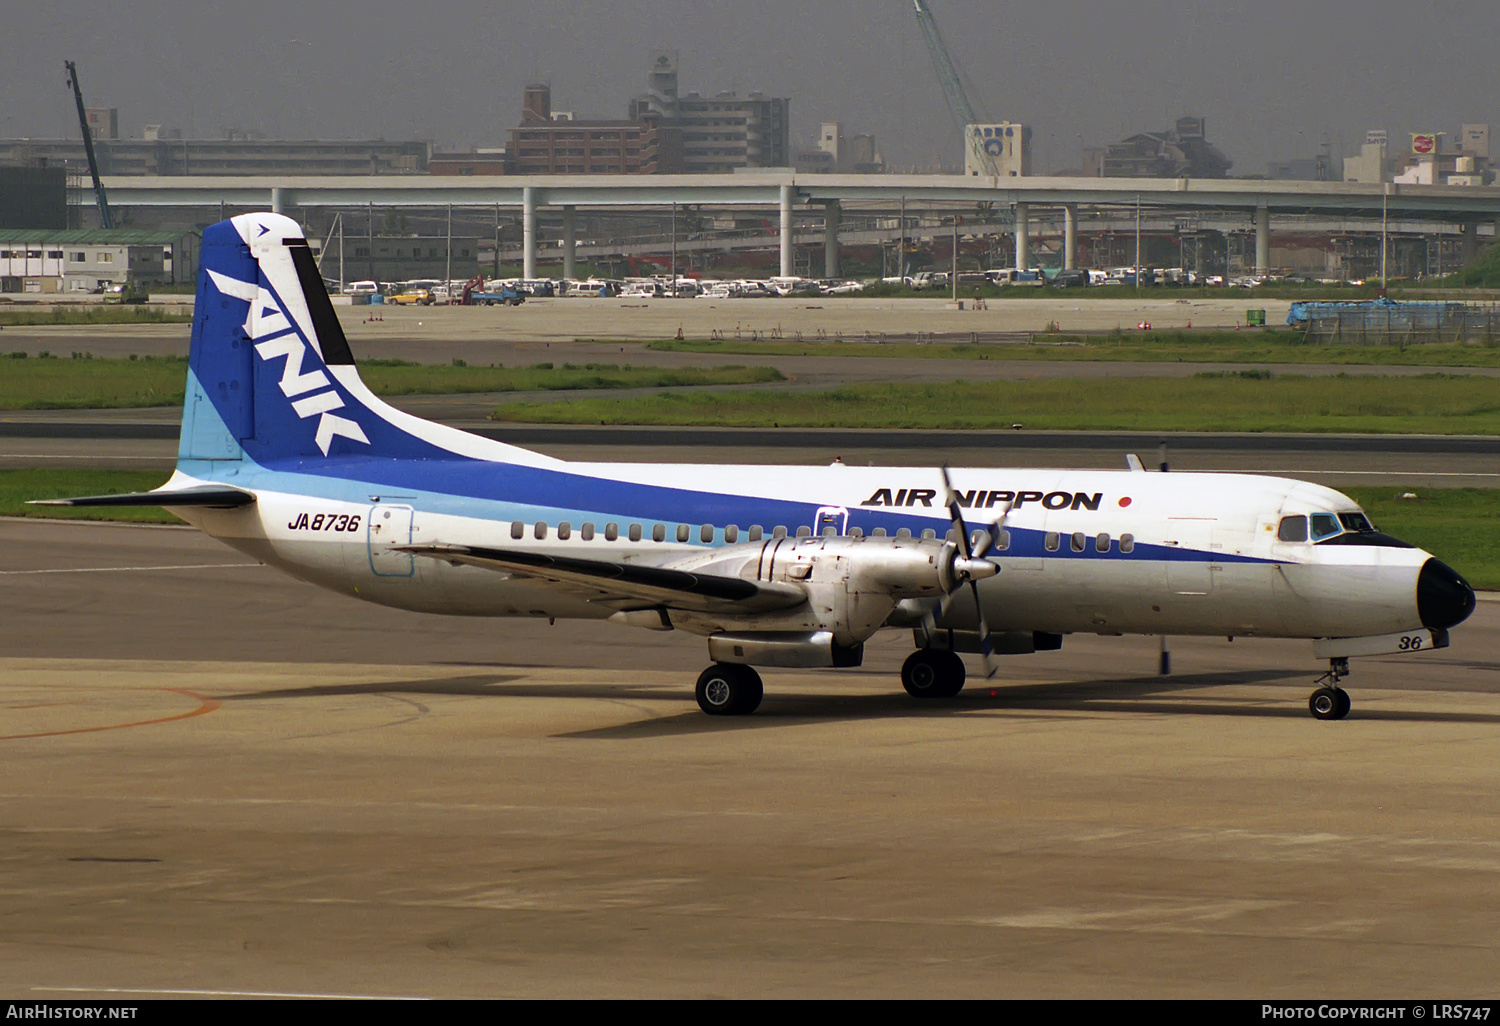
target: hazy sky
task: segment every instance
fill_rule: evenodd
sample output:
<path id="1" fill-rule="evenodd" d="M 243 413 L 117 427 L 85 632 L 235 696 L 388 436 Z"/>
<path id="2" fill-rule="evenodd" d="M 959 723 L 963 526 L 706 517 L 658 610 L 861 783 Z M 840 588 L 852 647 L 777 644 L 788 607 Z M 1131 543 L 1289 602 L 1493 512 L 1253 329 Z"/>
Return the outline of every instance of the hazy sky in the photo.
<path id="1" fill-rule="evenodd" d="M 575 0 L 569 3 L 432 0 L 424 4 L 220 0 L 84 3 L 10 4 L 0 38 L 0 136 L 76 137 L 78 129 L 62 61 L 77 60 L 88 104 L 120 108 L 122 134 L 139 137 L 142 125 L 156 122 L 208 137 L 236 127 L 278 137 L 429 139 L 442 146 L 500 145 L 519 119 L 521 89 L 535 77 L 552 83 L 554 107 L 583 117 L 624 117 L 628 97 L 643 91 L 648 49 L 667 46 L 681 51 L 681 91 L 759 90 L 792 99 L 794 146 L 811 141 L 821 120 L 841 120 L 848 134 L 872 131 L 893 166 L 959 159 L 959 143 L 908 0 Z M 1021 120 L 1033 125 L 1036 172 L 1077 165 L 1079 146 L 1166 127 L 1183 113 L 1207 117 L 1209 137 L 1235 161 L 1234 173 L 1262 172 L 1267 160 L 1312 154 L 1324 134 L 1353 153 L 1367 128 L 1387 128 L 1395 145 L 1410 131 L 1456 131 L 1462 122 L 1500 122 L 1495 77 L 1500 5 L 1493 0 L 1152 0 L 989 2 L 982 0 L 929 0 L 957 62 L 968 77 L 976 106 L 996 120 Z"/>

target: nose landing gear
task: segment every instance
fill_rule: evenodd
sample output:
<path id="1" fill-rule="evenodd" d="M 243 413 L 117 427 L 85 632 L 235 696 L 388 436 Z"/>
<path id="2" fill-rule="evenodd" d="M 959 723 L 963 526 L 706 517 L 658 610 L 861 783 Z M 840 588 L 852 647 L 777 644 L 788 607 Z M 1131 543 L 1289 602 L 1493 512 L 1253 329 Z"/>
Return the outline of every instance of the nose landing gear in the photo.
<path id="1" fill-rule="evenodd" d="M 1338 685 L 1342 678 L 1349 675 L 1348 658 L 1332 658 L 1329 670 L 1314 682 L 1320 686 L 1309 697 L 1309 710 L 1314 717 L 1323 720 L 1341 720 L 1347 716 L 1351 707 L 1350 696 Z"/>

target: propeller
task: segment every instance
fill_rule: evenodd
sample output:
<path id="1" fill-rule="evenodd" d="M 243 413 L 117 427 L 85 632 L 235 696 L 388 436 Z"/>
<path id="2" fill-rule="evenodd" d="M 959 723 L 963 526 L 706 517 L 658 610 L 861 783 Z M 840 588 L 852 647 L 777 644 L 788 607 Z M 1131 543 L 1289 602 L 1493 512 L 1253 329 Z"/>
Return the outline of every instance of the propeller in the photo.
<path id="1" fill-rule="evenodd" d="M 972 536 L 964 519 L 956 491 L 952 487 L 948 466 L 945 462 L 941 468 L 946 505 L 951 515 L 961 557 L 954 560 L 955 586 L 939 601 L 935 613 L 931 612 L 923 623 L 930 635 L 934 629 L 937 617 L 943 616 L 966 581 L 974 599 L 981 653 L 987 678 L 992 678 L 997 671 L 993 663 L 993 650 L 988 626 L 979 597 L 977 581 L 998 573 L 998 565 L 983 558 L 999 536 L 1014 503 L 1008 503 L 1001 515 L 988 530 L 976 531 Z"/>

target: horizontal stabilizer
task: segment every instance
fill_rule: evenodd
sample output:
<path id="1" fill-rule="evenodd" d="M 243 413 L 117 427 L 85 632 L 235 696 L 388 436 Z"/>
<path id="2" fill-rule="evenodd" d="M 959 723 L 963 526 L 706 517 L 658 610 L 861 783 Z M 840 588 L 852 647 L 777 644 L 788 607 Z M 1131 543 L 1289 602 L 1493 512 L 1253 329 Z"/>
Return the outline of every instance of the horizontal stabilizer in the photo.
<path id="1" fill-rule="evenodd" d="M 233 508 L 252 504 L 257 500 L 252 492 L 228 486 L 214 485 L 173 490 L 160 490 L 138 493 L 128 493 L 60 499 L 32 500 L 27 504 L 70 507 L 129 507 L 144 506 L 167 507 L 200 507 Z"/>

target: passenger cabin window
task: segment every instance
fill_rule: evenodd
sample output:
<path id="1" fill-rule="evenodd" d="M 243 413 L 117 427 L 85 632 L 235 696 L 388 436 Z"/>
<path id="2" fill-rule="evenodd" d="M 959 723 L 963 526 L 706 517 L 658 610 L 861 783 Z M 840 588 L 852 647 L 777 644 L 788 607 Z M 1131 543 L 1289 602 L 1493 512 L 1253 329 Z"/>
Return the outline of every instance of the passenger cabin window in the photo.
<path id="1" fill-rule="evenodd" d="M 898 530 L 896 537 L 899 539 L 910 539 L 912 536 L 911 530 L 907 528 L 902 528 Z"/>
<path id="2" fill-rule="evenodd" d="M 1281 519 L 1278 529 L 1278 540 L 1285 542 L 1304 542 L 1308 540 L 1308 528 L 1306 516 L 1289 516 Z"/>
<path id="3" fill-rule="evenodd" d="M 1338 519 L 1334 514 L 1318 513 L 1311 516 L 1311 533 L 1314 541 L 1321 540 L 1341 533 L 1342 529 L 1339 524 Z"/>
<path id="4" fill-rule="evenodd" d="M 691 529 L 687 524 L 679 524 L 676 530 L 676 540 L 680 543 L 685 543 L 689 541 Z"/>
<path id="5" fill-rule="evenodd" d="M 921 536 L 921 540 L 932 540 L 936 538 L 936 533 L 934 529 L 929 528 L 922 531 Z"/>
<path id="6" fill-rule="evenodd" d="M 518 540 L 524 538 L 525 532 L 525 524 L 520 521 L 514 521 L 511 526 L 511 538 Z"/>
<path id="7" fill-rule="evenodd" d="M 558 526 L 557 532 L 559 540 L 568 540 L 571 535 L 571 524 L 568 522 L 561 522 Z"/>
<path id="8" fill-rule="evenodd" d="M 994 547 L 997 551 L 1003 551 L 1008 550 L 1011 544 L 1011 539 L 1010 532 L 1005 529 L 1000 529 L 995 540 Z"/>
<path id="9" fill-rule="evenodd" d="M 1105 533 L 1100 533 L 1095 540 L 1095 548 L 1097 552 L 1106 553 L 1110 551 L 1111 539 L 1109 534 Z"/>
<path id="10" fill-rule="evenodd" d="M 628 535 L 630 542 L 638 542 L 642 540 L 642 526 L 638 523 L 633 523 L 629 526 Z"/>
<path id="11" fill-rule="evenodd" d="M 652 538 L 654 542 L 660 543 L 665 541 L 666 535 L 666 528 L 664 524 L 657 523 L 652 527 Z"/>
<path id="12" fill-rule="evenodd" d="M 887 537 L 887 532 L 885 528 L 875 528 L 872 532 L 872 537 L 877 537 L 882 538 Z"/>
<path id="13" fill-rule="evenodd" d="M 1045 535 L 1044 544 L 1046 550 L 1050 552 L 1057 552 L 1060 548 L 1060 534 L 1055 532 L 1050 532 Z"/>
<path id="14" fill-rule="evenodd" d="M 595 525 L 591 522 L 586 522 L 581 526 L 580 536 L 583 541 L 592 541 L 595 536 Z"/>
<path id="15" fill-rule="evenodd" d="M 706 544 L 714 542 L 715 532 L 714 527 L 710 525 L 703 525 L 700 529 L 700 541 Z"/>
<path id="16" fill-rule="evenodd" d="M 1085 551 L 1087 544 L 1087 536 L 1082 532 L 1074 532 L 1070 539 L 1070 547 L 1073 552 L 1081 552 Z"/>
<path id="17" fill-rule="evenodd" d="M 800 539 L 811 537 L 812 531 L 810 527 L 806 525 L 802 525 L 797 528 L 796 537 Z"/>
<path id="18" fill-rule="evenodd" d="M 834 537 L 837 533 L 837 528 L 830 526 L 825 526 L 821 533 L 823 537 Z"/>
<path id="19" fill-rule="evenodd" d="M 849 536 L 855 538 L 862 538 L 864 535 L 863 529 L 858 527 L 849 528 Z"/>
<path id="20" fill-rule="evenodd" d="M 1120 535 L 1119 544 L 1120 551 L 1126 555 L 1134 551 L 1135 541 L 1133 535 L 1128 533 Z"/>
<path id="21" fill-rule="evenodd" d="M 619 525 L 616 523 L 607 523 L 605 529 L 605 537 L 606 541 L 612 542 L 617 540 L 619 536 Z"/>
<path id="22" fill-rule="evenodd" d="M 748 541 L 753 542 L 758 542 L 762 540 L 763 536 L 763 529 L 761 525 L 752 525 L 749 530 L 748 535 Z"/>
<path id="23" fill-rule="evenodd" d="M 778 524 L 773 530 L 772 535 L 773 539 L 784 539 L 787 535 L 787 527 Z"/>
<path id="24" fill-rule="evenodd" d="M 738 537 L 738 527 L 735 525 L 727 525 L 724 530 L 724 540 L 726 544 L 733 544 L 737 543 Z"/>
<path id="25" fill-rule="evenodd" d="M 534 530 L 534 535 L 537 540 L 545 540 L 548 535 L 548 525 L 544 522 L 536 522 Z"/>

